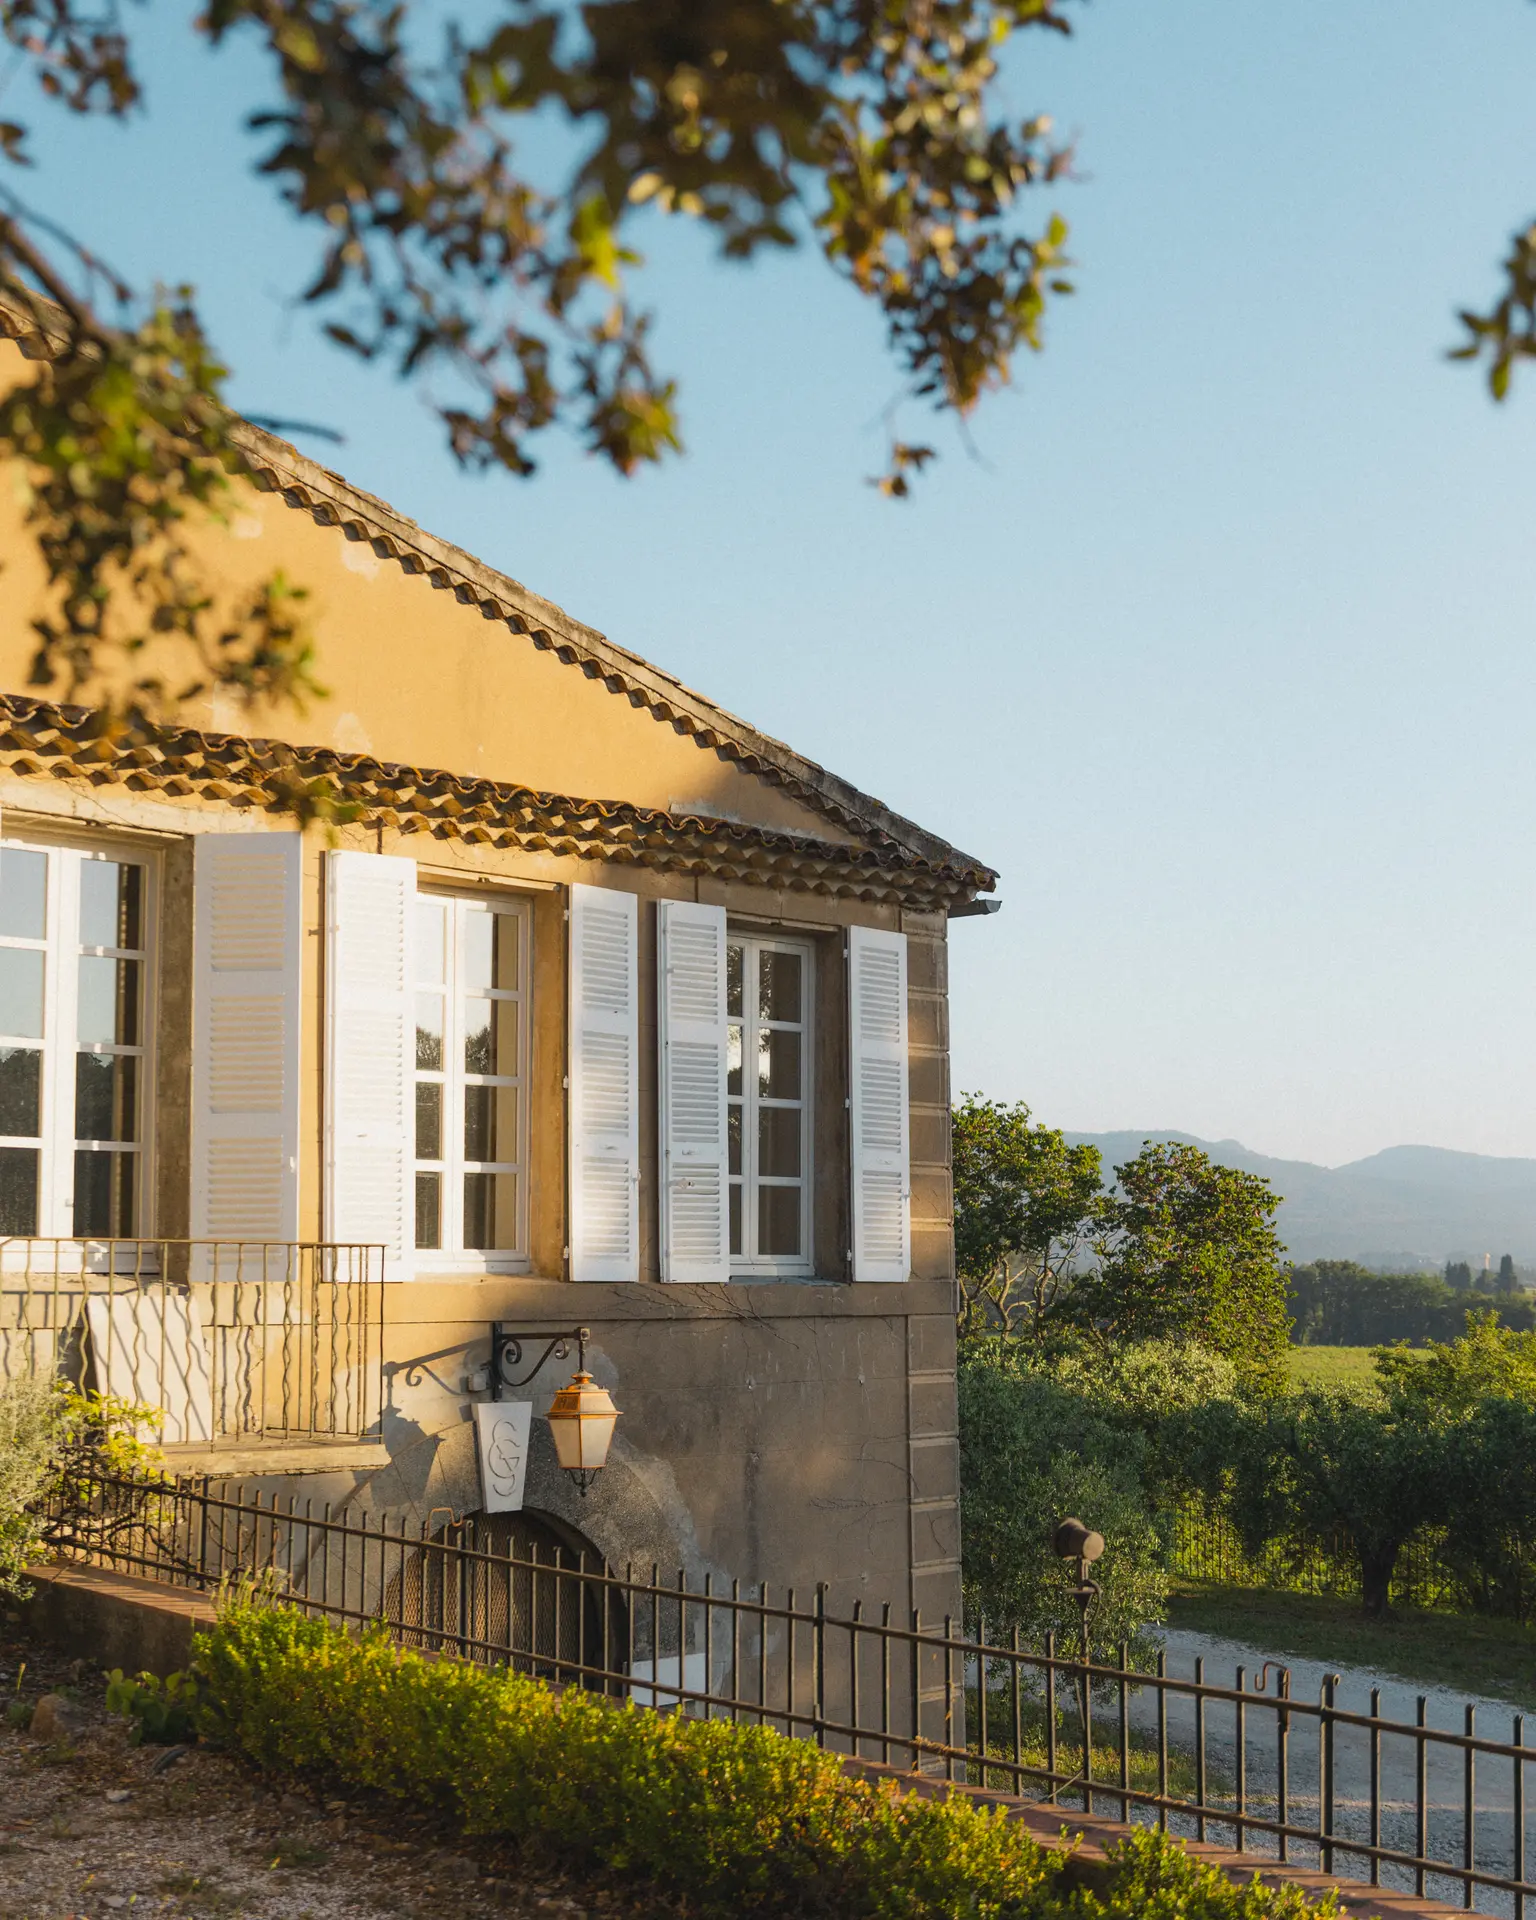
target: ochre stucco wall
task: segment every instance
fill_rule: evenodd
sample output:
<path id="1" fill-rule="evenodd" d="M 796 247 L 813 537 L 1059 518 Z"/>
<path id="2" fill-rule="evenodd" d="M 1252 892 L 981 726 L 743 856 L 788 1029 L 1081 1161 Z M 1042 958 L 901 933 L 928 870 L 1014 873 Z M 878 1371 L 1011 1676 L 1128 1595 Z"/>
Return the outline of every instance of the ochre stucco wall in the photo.
<path id="1" fill-rule="evenodd" d="M 525 891 L 534 903 L 532 1268 L 527 1276 L 435 1276 L 386 1289 L 386 1467 L 267 1483 L 409 1522 L 477 1505 L 468 1377 L 487 1362 L 493 1321 L 556 1329 L 582 1322 L 593 1327 L 592 1364 L 626 1412 L 612 1470 L 585 1504 L 539 1452 L 528 1504 L 579 1529 L 610 1559 L 657 1560 L 726 1579 L 832 1586 L 832 1599 L 921 1607 L 929 1618 L 958 1610 L 958 1472 L 954 1395 L 943 917 L 908 915 L 914 1278 L 905 1285 L 859 1286 L 843 1282 L 847 1164 L 835 1141 L 844 1089 L 841 1028 L 831 1019 L 818 1052 L 821 1161 L 816 1200 L 821 1281 L 675 1288 L 657 1280 L 654 1011 L 647 1014 L 642 1042 L 642 1281 L 629 1287 L 575 1286 L 564 1280 L 565 884 L 573 880 L 634 890 L 641 896 L 642 1003 L 653 1007 L 656 899 L 707 896 L 743 924 L 789 925 L 821 936 L 823 999 L 842 997 L 841 934 L 849 924 L 897 925 L 896 910 L 758 888 L 346 828 L 339 843 L 414 857 L 428 883 Z M 0 777 L 0 808 L 18 831 L 35 817 L 88 834 L 131 832 L 161 852 L 164 959 L 172 977 L 159 998 L 156 1149 L 162 1232 L 183 1232 L 189 1008 L 184 987 L 190 834 L 201 829 L 272 830 L 277 824 L 219 808 L 149 799 L 115 787 Z M 301 1233 L 321 1235 L 324 836 L 312 831 L 305 842 L 303 1105 L 300 1178 Z M 558 1381 L 549 1369 L 526 1390 L 542 1409 Z"/>
<path id="2" fill-rule="evenodd" d="M 548 1432 L 538 1423 L 528 1503 L 583 1531 L 610 1560 L 655 1560 L 750 1583 L 832 1583 L 831 1604 L 921 1606 L 929 1618 L 958 1608 L 959 1557 L 953 1354 L 945 918 L 821 895 L 481 846 L 427 835 L 344 827 L 329 843 L 415 858 L 428 884 L 523 889 L 534 905 L 530 1274 L 432 1278 L 387 1288 L 388 1467 L 274 1484 L 410 1520 L 478 1504 L 466 1377 L 487 1360 L 490 1323 L 593 1327 L 592 1364 L 625 1411 L 612 1468 L 585 1504 L 547 1458 Z M 310 591 L 320 676 L 332 691 L 303 717 L 203 703 L 185 711 L 189 724 L 277 737 L 585 797 L 715 813 L 828 841 L 851 839 L 820 812 L 726 760 L 585 673 L 273 495 L 245 488 L 230 531 L 210 536 L 209 560 L 232 591 L 279 568 Z M 655 902 L 692 897 L 722 905 L 738 925 L 795 928 L 818 942 L 816 1282 L 677 1288 L 658 1284 L 655 1107 Z M 631 1287 L 573 1287 L 564 1280 L 566 888 L 579 881 L 639 894 L 642 1026 L 642 1281 Z M 848 1286 L 844 932 L 853 923 L 904 930 L 909 944 L 913 1274 L 906 1286 Z M 20 826 L 31 811 L 87 832 L 140 832 L 161 849 L 163 986 L 159 999 L 155 1154 L 160 1232 L 186 1231 L 190 838 L 198 829 L 280 831 L 284 823 L 197 802 L 150 800 L 119 786 L 0 776 L 0 805 Z M 322 1236 L 325 834 L 313 831 L 305 843 L 300 1233 Z M 0 691 L 53 693 L 27 684 L 41 577 L 11 490 L 0 484 Z M 0 341 L 0 381 L 32 369 Z M 543 1407 L 554 1373 L 526 1389 Z"/>

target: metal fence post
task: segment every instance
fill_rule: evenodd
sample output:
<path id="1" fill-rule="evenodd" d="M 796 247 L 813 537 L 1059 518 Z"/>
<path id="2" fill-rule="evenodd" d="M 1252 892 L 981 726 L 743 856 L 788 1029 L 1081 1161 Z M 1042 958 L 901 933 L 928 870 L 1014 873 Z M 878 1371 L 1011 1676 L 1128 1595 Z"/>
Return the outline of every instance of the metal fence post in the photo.
<path id="1" fill-rule="evenodd" d="M 1340 1676 L 1331 1673 L 1323 1678 L 1320 1699 L 1320 1797 L 1321 1867 L 1325 1873 L 1332 1874 L 1334 1862 L 1333 1836 L 1335 1829 L 1335 1705 L 1336 1689 Z"/>
<path id="2" fill-rule="evenodd" d="M 813 1618 L 814 1678 L 814 1730 L 817 1746 L 825 1748 L 826 1686 L 825 1637 L 825 1584 L 818 1582 L 815 1591 Z"/>

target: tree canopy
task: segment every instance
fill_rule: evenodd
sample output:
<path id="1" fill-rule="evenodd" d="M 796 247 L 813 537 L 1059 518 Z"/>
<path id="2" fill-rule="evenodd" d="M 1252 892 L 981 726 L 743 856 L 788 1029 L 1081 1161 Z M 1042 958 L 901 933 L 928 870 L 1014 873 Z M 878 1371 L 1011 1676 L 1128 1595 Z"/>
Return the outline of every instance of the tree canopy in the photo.
<path id="1" fill-rule="evenodd" d="M 1075 1267 L 1097 1228 L 1103 1200 L 1100 1153 L 1089 1145 L 1070 1146 L 1061 1132 L 1033 1121 L 1027 1104 L 991 1102 L 965 1094 L 953 1115 L 952 1152 L 957 1273 L 962 1295 L 961 1331 L 974 1333 L 995 1325 L 1014 1332 L 1043 1325 L 1073 1280 Z"/>
<path id="2" fill-rule="evenodd" d="M 1273 1224 L 1280 1197 L 1258 1176 L 1217 1164 L 1192 1144 L 1147 1142 L 1137 1157 L 1115 1169 L 1115 1189 L 1105 1190 L 1098 1152 L 1032 1120 L 1027 1105 L 990 1102 L 970 1094 L 955 1110 L 953 1128 L 954 1205 L 961 1334 L 995 1331 L 1038 1341 L 1064 1337 L 1113 1348 L 1151 1341 L 1191 1342 L 1231 1362 L 1247 1384 L 1272 1387 L 1279 1382 L 1289 1327 L 1282 1249 Z"/>
<path id="3" fill-rule="evenodd" d="M 1118 1189 L 1106 1206 L 1094 1270 L 1065 1304 L 1065 1318 L 1115 1344 L 1154 1339 L 1189 1340 L 1229 1358 L 1250 1384 L 1279 1384 L 1289 1327 L 1280 1242 L 1273 1222 L 1280 1198 L 1263 1177 L 1218 1164 L 1190 1143 L 1148 1143 L 1135 1159 L 1115 1169 Z"/>
<path id="4" fill-rule="evenodd" d="M 248 101 L 245 124 L 265 138 L 258 169 L 315 240 L 313 273 L 299 292 L 338 349 L 422 382 L 462 463 L 530 475 L 541 437 L 563 428 L 626 476 L 679 447 L 676 384 L 651 356 L 650 317 L 631 296 L 637 229 L 658 211 L 699 221 L 729 260 L 808 246 L 877 310 L 906 396 L 962 418 L 1006 379 L 1018 351 L 1039 348 L 1048 297 L 1068 290 L 1060 215 L 1022 211 L 1026 191 L 1060 180 L 1071 159 L 1046 115 L 1012 116 L 998 95 L 998 63 L 1007 41 L 1028 30 L 1066 34 L 1068 0 L 602 0 L 579 6 L 516 0 L 459 11 L 394 0 L 212 0 L 191 26 L 214 50 L 239 37 L 266 54 L 270 90 Z M 38 627 L 33 682 L 78 696 L 109 655 L 134 669 L 118 705 L 130 722 L 210 683 L 243 699 L 303 699 L 313 665 L 295 586 L 275 577 L 246 605 L 225 605 L 195 560 L 188 526 L 220 507 L 225 477 L 243 466 L 240 433 L 222 403 L 225 371 L 201 324 L 183 260 L 167 262 L 168 291 L 130 288 L 89 233 L 65 232 L 32 212 L 21 189 L 34 144 L 21 118 L 0 118 L 0 284 L 35 306 L 55 349 L 33 385 L 0 407 L 0 458 L 16 458 L 32 484 L 26 510 L 52 590 Z M 128 120 L 146 110 L 128 9 L 111 0 L 0 0 L 0 32 L 47 99 L 63 112 Z M 933 450 L 893 437 L 882 489 L 902 496 Z"/>

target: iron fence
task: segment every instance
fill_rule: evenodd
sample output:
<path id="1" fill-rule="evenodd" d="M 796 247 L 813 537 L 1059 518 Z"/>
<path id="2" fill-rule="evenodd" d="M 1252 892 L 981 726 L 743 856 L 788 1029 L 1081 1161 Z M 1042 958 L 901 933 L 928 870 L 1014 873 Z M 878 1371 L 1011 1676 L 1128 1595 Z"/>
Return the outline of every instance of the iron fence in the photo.
<path id="1" fill-rule="evenodd" d="M 1194 1499 L 1173 1510 L 1169 1537 L 1168 1570 L 1178 1577 L 1250 1589 L 1359 1597 L 1362 1581 L 1358 1552 L 1345 1530 L 1283 1535 L 1267 1541 L 1258 1553 L 1249 1553 L 1236 1526 L 1221 1510 Z M 1536 1601 L 1536 1544 L 1512 1528 L 1504 1536 L 1502 1566 L 1480 1570 L 1456 1562 L 1450 1531 L 1444 1527 L 1422 1527 L 1403 1542 L 1389 1587 L 1392 1605 L 1455 1611 L 1494 1613 L 1511 1618 L 1530 1619 Z"/>
<path id="2" fill-rule="evenodd" d="M 383 1248 L 360 1245 L 170 1239 L 28 1239 L 0 1239 L 0 1379 L 20 1374 L 58 1374 L 162 1414 L 161 1441 L 170 1446 L 281 1436 L 356 1438 L 368 1433 L 380 1416 L 382 1374 Z"/>
<path id="3" fill-rule="evenodd" d="M 1248 1552 L 1234 1523 L 1219 1510 L 1195 1501 L 1181 1504 L 1172 1515 L 1168 1568 L 1175 1576 L 1245 1588 L 1357 1597 L 1361 1589 L 1360 1557 L 1344 1531 L 1280 1537 L 1267 1542 L 1258 1554 Z M 1444 1530 L 1426 1529 L 1413 1535 L 1400 1551 L 1391 1583 L 1392 1604 L 1426 1608 L 1454 1608 L 1460 1603 L 1453 1576 L 1442 1564 L 1437 1552 Z"/>
<path id="4" fill-rule="evenodd" d="M 1202 1660 L 1187 1674 L 1132 1664 L 1124 1649 L 1086 1664 L 1071 1652 L 989 1636 L 986 1626 L 855 1604 L 837 1613 L 826 1592 L 664 1577 L 658 1568 L 614 1567 L 520 1534 L 517 1516 L 418 1526 L 190 1480 L 151 1483 L 89 1473 L 46 1516 L 55 1552 L 208 1590 L 234 1575 L 267 1574 L 283 1602 L 342 1624 L 379 1623 L 402 1645 L 498 1664 L 551 1683 L 595 1688 L 639 1705 L 772 1727 L 846 1754 L 1122 1821 L 1150 1823 L 1254 1855 L 1523 1918 L 1536 1886 L 1528 1874 L 1527 1770 L 1536 1760 L 1517 1711 L 1507 1740 L 1484 1731 L 1467 1705 L 1459 1727 L 1431 1724 L 1431 1700 L 1420 1695 L 1412 1722 L 1384 1713 L 1378 1687 L 1365 1710 L 1343 1704 L 1336 1673 L 1304 1696 L 1285 1667 L 1236 1668 L 1230 1685 L 1209 1678 Z"/>

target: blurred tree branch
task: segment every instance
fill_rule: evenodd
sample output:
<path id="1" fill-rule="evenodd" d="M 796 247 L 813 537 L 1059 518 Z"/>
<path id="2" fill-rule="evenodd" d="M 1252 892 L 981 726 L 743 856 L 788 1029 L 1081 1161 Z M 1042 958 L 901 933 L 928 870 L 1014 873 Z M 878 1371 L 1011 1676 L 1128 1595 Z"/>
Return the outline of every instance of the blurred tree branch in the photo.
<path id="1" fill-rule="evenodd" d="M 1020 348 L 1038 349 L 1048 296 L 1065 291 L 1065 225 L 1053 214 L 1031 235 L 1017 221 L 1022 190 L 1061 179 L 1071 161 L 1043 116 L 1012 122 L 995 107 L 998 54 L 1020 30 L 1068 31 L 1064 0 L 594 0 L 583 7 L 508 0 L 474 26 L 409 0 L 211 0 L 194 27 L 214 49 L 238 35 L 258 40 L 271 65 L 273 96 L 253 103 L 245 124 L 267 138 L 258 169 L 318 240 L 316 267 L 302 293 L 339 349 L 426 383 L 454 454 L 467 465 L 531 474 L 539 434 L 562 427 L 624 475 L 679 449 L 675 383 L 651 364 L 648 319 L 626 291 L 635 228 L 657 209 L 703 222 L 728 260 L 808 244 L 879 310 L 908 397 L 963 417 L 1007 378 Z M 34 381 L 0 400 L 0 452 L 27 476 L 26 512 L 49 582 L 32 679 L 70 694 L 96 682 L 110 656 L 130 663 L 109 724 L 128 727 L 213 686 L 246 701 L 299 700 L 315 686 L 299 590 L 276 576 L 240 605 L 225 604 L 196 561 L 194 526 L 229 507 L 229 477 L 243 467 L 222 396 L 225 376 L 185 285 L 138 295 L 84 243 L 28 210 L 9 184 L 32 162 L 27 124 L 0 119 L 0 274 L 14 299 L 47 298 L 51 352 Z M 43 95 L 66 112 L 125 120 L 146 110 L 127 7 L 114 0 L 0 0 L 0 33 Z M 883 491 L 901 498 L 933 452 L 893 435 Z M 548 157 L 552 125 L 569 135 L 564 179 L 540 185 L 513 139 Z"/>

